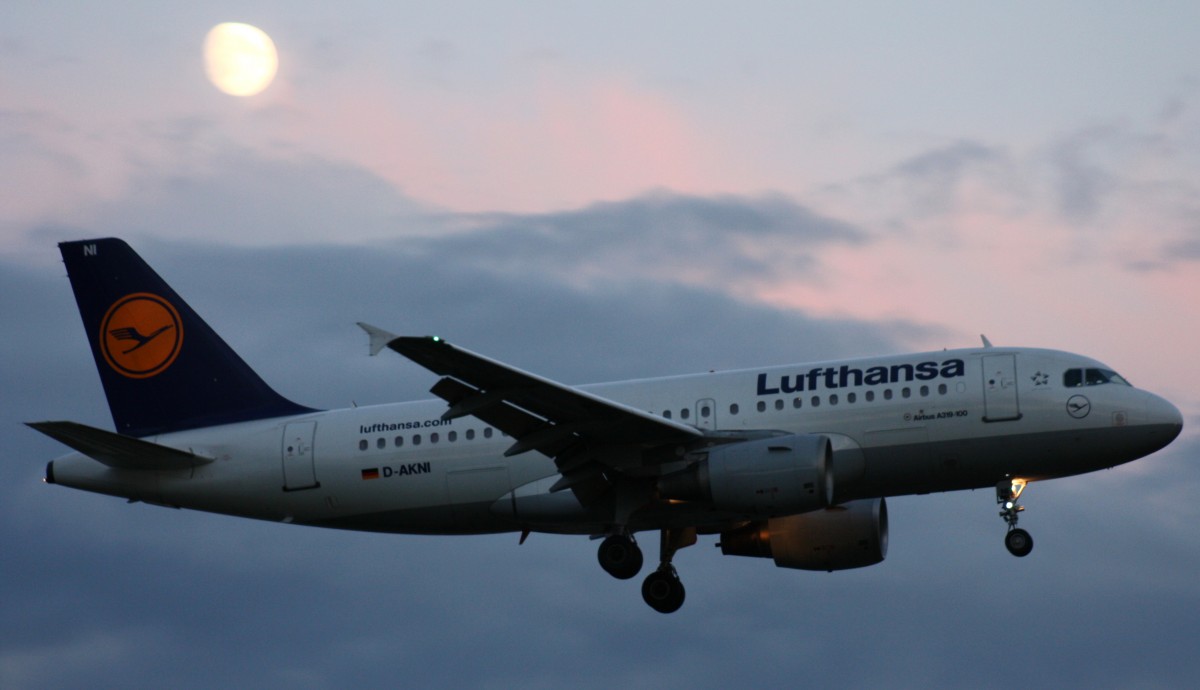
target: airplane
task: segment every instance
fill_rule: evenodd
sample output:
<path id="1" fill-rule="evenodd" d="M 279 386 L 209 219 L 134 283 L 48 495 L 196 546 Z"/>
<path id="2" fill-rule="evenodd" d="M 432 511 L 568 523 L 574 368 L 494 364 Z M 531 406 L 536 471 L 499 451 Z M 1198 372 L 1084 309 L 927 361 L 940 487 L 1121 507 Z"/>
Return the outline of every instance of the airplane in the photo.
<path id="1" fill-rule="evenodd" d="M 431 400 L 331 410 L 316 410 L 290 401 L 269 387 L 128 244 L 110 237 L 59 244 L 114 422 L 115 432 L 63 420 L 28 425 L 77 451 L 48 462 L 45 482 L 147 503 L 309 526 L 408 534 L 519 533 L 521 544 L 533 532 L 584 535 L 599 540 L 598 564 L 616 579 L 632 579 L 644 566 L 636 533 L 659 532 L 659 564 L 642 582 L 642 597 L 656 612 L 676 612 L 686 595 L 672 558 L 703 535 L 716 535 L 721 554 L 772 559 L 778 567 L 829 572 L 878 564 L 888 552 L 888 496 L 995 487 L 1008 551 L 1021 558 L 1032 552 L 1033 538 L 1017 524 L 1027 483 L 1110 468 L 1150 454 L 1170 444 L 1182 431 L 1182 415 L 1169 401 L 1134 387 L 1109 367 L 1089 357 L 1046 349 L 984 346 L 894 356 L 786 365 L 582 386 L 566 385 L 485 357 L 436 337 L 399 336 L 365 323 L 370 355 L 391 349 L 436 374 Z"/>

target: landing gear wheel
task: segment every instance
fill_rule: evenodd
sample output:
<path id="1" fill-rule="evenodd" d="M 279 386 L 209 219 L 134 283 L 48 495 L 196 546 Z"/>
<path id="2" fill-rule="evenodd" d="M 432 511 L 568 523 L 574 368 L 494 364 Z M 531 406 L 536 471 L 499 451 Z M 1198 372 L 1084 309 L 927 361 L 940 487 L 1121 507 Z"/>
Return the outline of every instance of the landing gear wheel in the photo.
<path id="1" fill-rule="evenodd" d="M 643 556 L 639 547 L 629 536 L 621 535 L 611 535 L 604 540 L 598 549 L 598 559 L 602 568 L 612 576 L 619 579 L 630 579 L 637 575 L 643 564 Z"/>
<path id="2" fill-rule="evenodd" d="M 659 612 L 665 614 L 677 611 L 684 604 L 685 590 L 674 569 L 669 567 L 665 569 L 659 569 L 647 576 L 642 585 L 642 594 L 645 601 L 650 607 Z"/>
<path id="3" fill-rule="evenodd" d="M 1011 554 L 1017 557 L 1025 557 L 1033 550 L 1033 539 L 1025 529 L 1015 528 L 1008 532 L 1005 538 L 1005 545 Z"/>
<path id="4" fill-rule="evenodd" d="M 1028 532 L 1017 527 L 1019 514 L 1026 509 L 1019 504 L 1019 499 L 1027 484 L 1025 479 L 1009 477 L 998 483 L 996 487 L 996 499 L 1001 508 L 999 515 L 1006 523 L 1009 530 L 1005 538 L 1005 545 L 1011 554 L 1017 557 L 1025 557 L 1033 550 L 1033 541 Z"/>

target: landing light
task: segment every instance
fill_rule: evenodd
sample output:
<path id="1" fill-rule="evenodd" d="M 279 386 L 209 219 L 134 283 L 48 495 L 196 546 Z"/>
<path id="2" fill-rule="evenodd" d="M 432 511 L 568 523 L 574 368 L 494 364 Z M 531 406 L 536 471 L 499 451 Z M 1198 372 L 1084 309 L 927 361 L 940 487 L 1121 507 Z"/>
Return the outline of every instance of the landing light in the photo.
<path id="1" fill-rule="evenodd" d="M 1019 498 L 1027 484 L 1027 480 L 1020 478 L 1013 478 L 1011 481 L 1011 492 L 1014 499 Z"/>

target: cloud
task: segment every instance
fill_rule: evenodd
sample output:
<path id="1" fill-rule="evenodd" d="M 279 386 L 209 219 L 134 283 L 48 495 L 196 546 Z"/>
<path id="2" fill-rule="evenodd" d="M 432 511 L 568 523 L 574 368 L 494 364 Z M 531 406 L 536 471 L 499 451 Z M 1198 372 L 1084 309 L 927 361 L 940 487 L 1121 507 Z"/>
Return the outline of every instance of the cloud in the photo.
<path id="1" fill-rule="evenodd" d="M 1199 237 L 1168 244 L 1164 249 L 1164 259 L 1170 260 L 1181 261 L 1195 260 L 1200 259 L 1200 237 Z M 1199 227 L 1196 232 L 1200 232 Z"/>
<path id="2" fill-rule="evenodd" d="M 963 185 L 982 177 L 986 178 L 990 186 L 1004 182 L 997 173 L 1011 173 L 1012 160 L 1004 152 L 975 141 L 960 140 L 944 146 L 921 153 L 897 164 L 883 179 L 893 177 L 899 180 L 915 209 L 925 214 L 943 213 L 958 209 L 964 195 Z"/>
<path id="3" fill-rule="evenodd" d="M 694 114 L 668 95 L 621 74 L 594 72 L 520 54 L 497 58 L 509 69 L 479 85 L 470 83 L 481 75 L 460 72 L 453 57 L 455 44 L 427 40 L 414 67 L 396 72 L 371 64 L 322 84 L 321 98 L 308 98 L 304 90 L 259 129 L 265 139 L 282 141 L 324 158 L 366 168 L 422 202 L 463 212 L 524 211 L 571 208 L 602 200 L 620 200 L 656 189 L 698 194 L 714 193 L 730 187 L 732 164 L 722 145 L 706 135 Z"/>
<path id="4" fill-rule="evenodd" d="M 50 112 L 32 109 L 18 110 L 0 108 L 0 146 L 7 183 L 0 188 L 0 203 L 5 211 L 0 220 L 0 240 L 18 233 L 18 228 L 40 220 L 70 199 L 74 193 L 86 186 L 87 166 L 77 154 L 55 143 L 64 139 L 74 139 L 79 135 L 71 125 Z"/>
<path id="5" fill-rule="evenodd" d="M 1178 400 L 1192 387 L 1181 383 L 1177 372 L 1187 370 L 1186 355 L 1167 346 L 1154 348 L 1155 356 L 1147 356 L 1147 338 L 1161 343 L 1193 341 L 1197 336 L 1195 295 L 1200 289 L 1200 275 L 1193 271 L 1197 184 L 1192 171 L 1194 128 L 1180 125 L 1195 118 L 1192 109 L 1172 106 L 1170 118 L 1081 126 L 1027 146 L 968 139 L 930 145 L 875 174 L 865 174 L 848 183 L 826 187 L 805 199 L 806 206 L 862 229 L 870 239 L 854 246 L 829 244 L 818 253 L 826 280 L 817 288 L 782 281 L 758 295 L 769 304 L 794 307 L 810 314 L 933 323 L 953 332 L 918 341 L 919 347 L 933 347 L 986 332 L 993 338 L 1083 352 L 1109 361 L 1151 388 Z"/>
<path id="6" fill-rule="evenodd" d="M 0 39 L 0 52 L 29 68 L 5 73 L 0 95 L 0 552 L 6 605 L 0 606 L 0 688 L 95 686 L 97 677 L 124 687 L 457 686 L 609 688 L 779 686 L 1010 687 L 1015 673 L 1048 686 L 1189 687 L 1200 674 L 1194 458 L 1200 453 L 1195 376 L 1197 131 L 1194 84 L 1156 106 L 1154 82 L 1178 80 L 1180 65 L 1129 51 L 1188 55 L 1190 35 L 1153 32 L 1155 41 L 1106 41 L 1093 37 L 1128 36 L 1127 22 L 1084 33 L 1106 51 L 1079 50 L 1071 41 L 1050 41 L 1019 67 L 1034 79 L 1012 80 L 1012 42 L 996 33 L 998 50 L 963 64 L 901 50 L 840 54 L 847 35 L 873 42 L 863 23 L 823 17 L 810 27 L 851 27 L 797 42 L 794 15 L 780 14 L 756 47 L 719 39 L 726 28 L 656 10 L 649 21 L 566 11 L 536 21 L 509 13 L 463 24 L 461 14 L 397 10 L 389 22 L 344 10 L 297 9 L 275 23 L 292 71 L 254 103 L 226 100 L 203 83 L 196 47 L 185 37 L 195 12 L 155 15 L 165 29 L 152 41 L 131 40 L 124 30 L 146 25 L 134 10 L 52 17 L 61 40 L 32 39 L 47 24 L 36 12 L 23 12 Z M 110 420 L 54 243 L 94 235 L 125 235 L 275 387 L 301 403 L 329 407 L 428 397 L 435 376 L 396 356 L 366 357 L 365 320 L 402 333 L 429 333 L 568 383 L 701 371 L 973 342 L 984 329 L 998 344 L 1043 344 L 1092 353 L 1186 408 L 1186 436 L 1153 457 L 1101 474 L 1034 484 L 1022 522 L 1039 546 L 1028 559 L 1011 559 L 989 491 L 900 497 L 891 502 L 892 538 L 889 560 L 874 568 L 833 574 L 778 570 L 768 561 L 721 557 L 708 537 L 677 556 L 689 602 L 674 616 L 658 616 L 640 602 L 637 582 L 615 582 L 595 564 L 595 544 L 581 538 L 535 535 L 518 547 L 515 535 L 448 538 L 338 533 L 125 503 L 40 482 L 45 462 L 65 449 L 19 423 L 63 417 L 106 427 Z M 964 86 L 905 103 L 912 77 Z M 1161 12 L 1133 29 L 1194 25 Z M 884 55 L 895 80 L 858 68 Z M 1000 77 L 979 88 L 979 62 Z M 1028 29 L 1027 17 L 1013 15 L 1011 37 Z M 661 31 L 680 20 L 697 31 Z"/>
<path id="7" fill-rule="evenodd" d="M 217 143 L 209 156 L 167 166 L 155 160 L 142 160 L 131 166 L 120 187 L 128 189 L 117 196 L 81 194 L 66 208 L 38 208 L 33 218 L 17 216 L 10 227 L 9 246 L 21 246 L 49 231 L 116 235 L 124 237 L 169 237 L 181 240 L 207 240 L 248 246 L 269 244 L 337 241 L 347 243 L 366 239 L 417 234 L 428 231 L 424 219 L 435 210 L 417 204 L 369 172 L 317 159 L 261 156 L 224 140 Z M 160 141 L 176 140 L 181 148 L 194 148 L 208 137 L 205 124 L 181 122 L 159 130 Z"/>
<path id="8" fill-rule="evenodd" d="M 971 235 L 955 226 L 964 217 L 993 217 L 1003 220 L 1026 218 L 1037 209 L 1031 188 L 1023 178 L 1026 163 L 1004 146 L 971 139 L 958 139 L 920 149 L 877 172 L 866 173 L 846 182 L 829 185 L 811 195 L 813 206 L 866 229 L 873 236 L 901 236 L 911 240 L 933 240 L 941 244 L 957 245 L 963 237 Z"/>
<path id="9" fill-rule="evenodd" d="M 183 689 L 224 684 L 326 686 L 391 684 L 434 685 L 610 688 L 615 684 L 697 688 L 779 684 L 801 677 L 822 685 L 957 686 L 967 677 L 983 687 L 1008 687 L 1008 676 L 978 674 L 1005 654 L 1018 655 L 1030 672 L 1054 684 L 1082 677 L 1096 687 L 1187 683 L 1196 670 L 1186 647 L 1200 631 L 1192 615 L 1200 596 L 1190 575 L 1197 563 L 1187 458 L 1196 452 L 1195 438 L 1130 468 L 1031 487 L 1022 524 L 1033 531 L 1039 549 L 1021 562 L 1004 553 L 990 493 L 968 492 L 893 500 L 891 557 L 879 567 L 833 574 L 786 571 L 757 559 L 720 557 L 708 537 L 676 559 L 690 593 L 683 611 L 665 618 L 643 606 L 635 584 L 610 579 L 596 566 L 593 542 L 539 534 L 517 547 L 515 535 L 445 538 L 378 535 L 305 529 L 139 505 L 38 483 L 44 461 L 63 449 L 17 424 L 28 419 L 68 417 L 105 425 L 103 400 L 61 270 L 25 267 L 18 259 L 0 258 L 0 289 L 19 298 L 0 302 L 0 321 L 39 324 L 39 347 L 30 347 L 28 329 L 4 331 L 0 411 L 10 461 L 0 465 L 0 550 L 21 556 L 6 568 L 7 594 L 17 605 L 0 610 L 0 683 L 14 687 L 84 686 L 102 672 L 126 685 L 164 684 Z M 368 358 L 358 318 L 406 333 L 436 332 L 473 349 L 570 383 L 894 350 L 904 324 L 822 318 L 748 302 L 653 267 L 681 252 L 715 272 L 778 270 L 763 256 L 720 257 L 761 236 L 803 247 L 856 246 L 858 232 L 780 200 L 708 199 L 658 196 L 564 213 L 487 218 L 443 236 L 367 243 L 242 246 L 194 240 L 141 240 L 136 247 L 275 386 L 302 402 L 324 406 L 424 397 L 435 377 L 397 357 Z M 573 272 L 629 244 L 641 248 L 618 280 L 573 281 Z M 664 238 L 637 245 L 641 229 L 668 227 Z M 262 220 L 273 225 L 292 216 L 285 211 Z"/>
<path id="10" fill-rule="evenodd" d="M 866 240 L 864 232 L 850 225 L 815 213 L 781 196 L 750 199 L 730 196 L 709 198 L 658 193 L 620 202 L 595 204 L 576 211 L 532 215 L 480 216 L 478 232 L 437 241 L 477 264 L 478 270 L 524 273 L 535 256 L 539 270 L 572 285 L 618 284 L 630 281 L 687 285 L 749 297 L 758 285 L 777 282 L 786 277 L 821 282 L 820 249 L 831 244 L 858 244 Z"/>
<path id="11" fill-rule="evenodd" d="M 677 629 L 647 617 L 636 590 L 599 573 L 588 541 L 540 535 L 518 549 L 514 538 L 431 539 L 306 530 L 139 505 L 38 484 L 44 461 L 62 451 L 17 422 L 66 416 L 104 425 L 104 405 L 61 271 L 32 270 L 6 259 L 0 265 L 5 294 L 21 296 L 0 305 L 5 323 L 46 323 L 36 334 L 53 347 L 29 347 L 29 331 L 6 331 L 0 414 L 11 456 L 23 461 L 0 466 L 0 549 L 23 556 L 7 573 L 6 585 L 17 606 L 4 608 L 0 646 L 0 680 L 8 687 L 85 685 L 98 668 L 115 669 L 124 683 L 203 687 L 225 679 L 259 685 L 326 687 L 354 679 L 374 685 L 405 667 L 408 683 L 497 686 L 532 677 L 532 687 L 556 687 L 574 678 L 582 687 L 597 687 L 621 677 L 633 682 L 662 674 L 662 656 L 648 653 L 648 635 Z M 173 241 L 144 241 L 137 247 L 276 387 L 305 402 L 326 405 L 423 397 L 434 377 L 399 358 L 367 358 L 364 336 L 350 324 L 359 317 L 390 326 L 434 326 L 477 349 L 569 382 L 650 375 L 794 358 L 796 351 L 833 353 L 848 347 L 890 347 L 886 327 L 814 319 L 738 302 L 711 290 L 642 279 L 633 286 L 589 290 L 565 284 L 560 273 L 531 270 L 551 256 L 531 255 L 529 272 L 480 272 L 460 238 L 423 242 L 418 252 L 405 245 L 240 247 Z M 687 634 L 668 662 L 693 665 L 715 641 L 710 635 Z M 720 589 L 709 591 L 697 575 L 694 597 L 719 602 Z M 615 679 L 606 660 L 615 656 L 630 659 Z M 561 666 L 557 658 L 581 658 L 587 680 L 578 681 L 579 665 Z M 711 682 L 696 670 L 662 677 Z M 470 664 L 446 651 L 473 647 Z M 476 252 L 485 255 L 495 247 L 483 242 Z"/>
<path id="12" fill-rule="evenodd" d="M 1114 131 L 1103 128 L 1078 132 L 1058 142 L 1049 154 L 1057 180 L 1057 204 L 1059 212 L 1076 223 L 1092 221 L 1100 211 L 1105 200 L 1113 194 L 1119 181 L 1095 157 L 1103 154 L 1102 145 L 1111 141 Z"/>

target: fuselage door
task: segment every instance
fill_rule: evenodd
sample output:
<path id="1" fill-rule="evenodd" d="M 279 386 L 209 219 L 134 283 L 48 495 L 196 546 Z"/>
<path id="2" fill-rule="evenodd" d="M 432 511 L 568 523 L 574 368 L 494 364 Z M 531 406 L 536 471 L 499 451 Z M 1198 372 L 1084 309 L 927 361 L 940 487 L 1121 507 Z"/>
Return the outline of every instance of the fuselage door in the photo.
<path id="1" fill-rule="evenodd" d="M 716 404 L 714 399 L 701 399 L 696 402 L 695 411 L 695 424 L 698 428 L 711 431 L 716 429 Z"/>
<path id="2" fill-rule="evenodd" d="M 985 410 L 983 421 L 988 422 L 1010 421 L 1020 419 L 1015 361 L 1015 355 L 1011 354 L 983 356 L 983 379 Z"/>
<path id="3" fill-rule="evenodd" d="M 282 441 L 282 465 L 285 491 L 291 491 L 315 488 L 320 486 L 315 476 L 315 458 L 314 447 L 316 422 L 300 422 L 285 425 Z"/>

